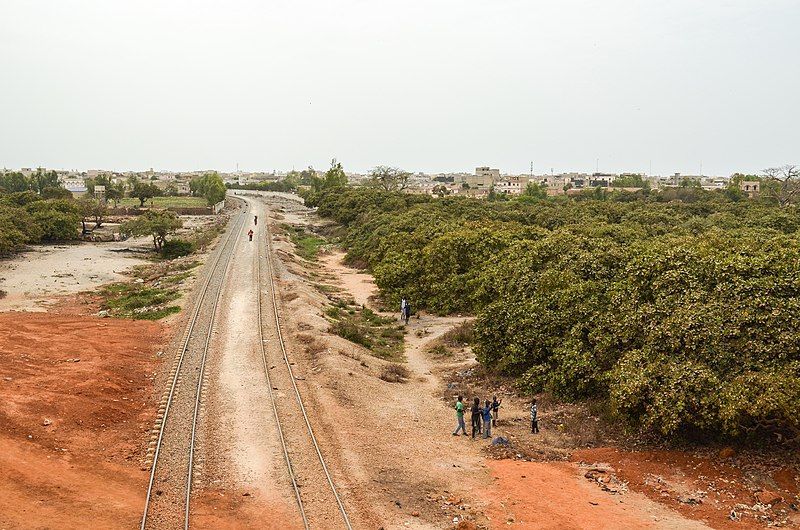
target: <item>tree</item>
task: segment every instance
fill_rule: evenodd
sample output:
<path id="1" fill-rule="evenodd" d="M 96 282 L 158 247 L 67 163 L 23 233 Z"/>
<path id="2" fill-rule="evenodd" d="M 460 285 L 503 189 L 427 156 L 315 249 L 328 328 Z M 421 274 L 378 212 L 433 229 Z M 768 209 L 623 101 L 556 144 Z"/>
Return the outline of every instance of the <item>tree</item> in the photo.
<path id="1" fill-rule="evenodd" d="M 93 198 L 87 196 L 78 201 L 80 211 L 82 218 L 82 227 L 84 232 L 87 232 L 86 224 L 87 220 L 91 219 L 94 222 L 95 228 L 101 227 L 105 217 L 108 212 L 108 208 L 101 202 Z"/>
<path id="2" fill-rule="evenodd" d="M 762 195 L 772 198 L 782 207 L 786 206 L 794 201 L 794 199 L 800 195 L 800 167 L 793 165 L 786 165 L 779 167 L 764 169 L 764 185 L 761 191 Z"/>
<path id="3" fill-rule="evenodd" d="M 370 171 L 370 183 L 374 186 L 387 191 L 396 191 L 403 190 L 407 187 L 410 174 L 407 172 L 398 168 L 385 166 L 377 166 Z"/>
<path id="4" fill-rule="evenodd" d="M 18 172 L 9 172 L 0 174 L 0 191 L 4 191 L 8 193 L 16 193 L 30 190 L 30 183 L 22 173 Z"/>
<path id="5" fill-rule="evenodd" d="M 73 197 L 72 193 L 63 187 L 59 185 L 60 186 L 49 186 L 42 189 L 41 193 L 41 197 L 45 199 L 72 199 Z"/>
<path id="6" fill-rule="evenodd" d="M 434 186 L 432 190 L 432 194 L 438 197 L 444 197 L 450 194 L 450 191 L 448 187 L 442 184 L 441 184 Z"/>
<path id="7" fill-rule="evenodd" d="M 190 189 L 193 195 L 205 198 L 210 206 L 218 203 L 224 200 L 226 191 L 225 185 L 217 172 L 211 172 L 202 176 L 196 177 L 190 181 Z"/>
<path id="8" fill-rule="evenodd" d="M 81 220 L 80 212 L 74 200 L 56 199 L 58 200 L 41 200 L 28 203 L 25 208 L 31 215 L 33 223 L 38 224 L 41 231 L 41 239 L 45 241 L 63 241 L 76 239 L 78 226 Z"/>
<path id="9" fill-rule="evenodd" d="M 169 236 L 182 227 L 182 222 L 175 213 L 165 210 L 149 210 L 133 220 L 123 223 L 120 228 L 121 233 L 130 236 L 152 236 L 154 247 L 156 251 L 160 251 Z"/>
<path id="10" fill-rule="evenodd" d="M 140 201 L 140 207 L 144 207 L 146 200 L 161 195 L 161 190 L 153 184 L 137 180 L 133 185 L 131 193 L 132 196 L 138 198 Z"/>
<path id="11" fill-rule="evenodd" d="M 111 200 L 114 204 L 114 208 L 118 207 L 118 203 L 124 196 L 124 185 L 120 182 L 118 183 L 110 183 L 106 188 L 105 192 L 105 196 L 106 200 Z"/>
<path id="12" fill-rule="evenodd" d="M 617 176 L 611 184 L 611 187 L 632 188 L 640 188 L 649 189 L 650 185 L 648 181 L 645 180 L 641 174 L 625 174 Z"/>
<path id="13" fill-rule="evenodd" d="M 347 177 L 340 162 L 339 164 L 335 158 L 331 160 L 331 168 L 325 173 L 323 186 L 326 188 L 333 188 L 346 186 L 348 182 Z"/>
<path id="14" fill-rule="evenodd" d="M 547 199 L 547 186 L 545 183 L 537 184 L 533 182 L 528 182 L 525 190 L 522 196 L 534 199 Z"/>
<path id="15" fill-rule="evenodd" d="M 45 188 L 54 188 L 61 187 L 58 178 L 57 173 L 53 171 L 48 172 L 41 168 L 39 168 L 29 179 L 31 189 L 32 189 L 41 195 Z"/>

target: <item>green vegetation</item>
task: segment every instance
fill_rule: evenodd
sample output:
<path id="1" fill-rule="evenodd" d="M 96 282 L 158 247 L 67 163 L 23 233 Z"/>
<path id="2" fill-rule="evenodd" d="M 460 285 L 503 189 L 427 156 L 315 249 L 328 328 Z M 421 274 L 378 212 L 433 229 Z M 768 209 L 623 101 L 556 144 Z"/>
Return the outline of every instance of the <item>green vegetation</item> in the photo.
<path id="1" fill-rule="evenodd" d="M 112 317 L 146 320 L 158 320 L 180 311 L 180 307 L 170 304 L 181 297 L 180 285 L 191 276 L 191 270 L 199 265 L 198 261 L 166 262 L 135 268 L 136 281 L 132 282 L 120 282 L 103 287 L 99 292 L 104 299 L 101 307 Z"/>
<path id="2" fill-rule="evenodd" d="M 120 227 L 120 232 L 125 235 L 130 236 L 152 236 L 154 247 L 156 251 L 161 251 L 165 243 L 167 243 L 167 237 L 178 229 L 182 227 L 182 222 L 175 213 L 165 210 L 148 210 L 143 214 L 129 221 L 124 222 Z"/>
<path id="3" fill-rule="evenodd" d="M 302 227 L 298 227 L 286 224 L 280 225 L 286 232 L 295 246 L 295 250 L 298 255 L 307 260 L 312 261 L 316 260 L 320 249 L 327 243 L 325 239 L 309 233 L 305 231 Z"/>
<path id="4" fill-rule="evenodd" d="M 75 201 L 64 199 L 45 199 L 31 190 L 6 194 L 0 193 L 0 256 L 20 251 L 27 244 L 46 242 L 75 240 L 79 238 L 79 228 L 82 218 L 80 209 Z"/>
<path id="5" fill-rule="evenodd" d="M 117 283 L 104 287 L 100 294 L 106 297 L 104 308 L 112 312 L 115 316 L 127 318 L 156 320 L 180 310 L 177 306 L 166 305 L 180 296 L 176 290 L 156 287 L 145 287 L 135 283 Z"/>
<path id="6" fill-rule="evenodd" d="M 196 249 L 192 242 L 182 239 L 174 239 L 164 242 L 160 251 L 163 258 L 168 259 L 175 259 L 190 254 Z"/>
<path id="7" fill-rule="evenodd" d="M 404 335 L 403 326 L 397 324 L 394 319 L 382 317 L 368 308 L 356 306 L 339 301 L 336 305 L 328 307 L 325 312 L 325 316 L 332 323 L 328 331 L 366 348 L 377 357 L 389 360 L 398 360 L 401 354 Z"/>
<path id="8" fill-rule="evenodd" d="M 224 200 L 226 192 L 226 188 L 221 178 L 217 172 L 211 172 L 199 177 L 194 178 L 190 183 L 190 188 L 193 195 L 197 197 L 201 197 L 205 198 L 208 205 L 212 206 Z"/>
<path id="9" fill-rule="evenodd" d="M 207 206 L 207 202 L 203 197 L 181 196 L 158 196 L 147 200 L 147 206 L 151 205 L 156 208 L 203 208 Z M 119 200 L 119 206 L 124 207 L 139 207 L 139 200 L 134 197 L 129 197 Z"/>
<path id="10" fill-rule="evenodd" d="M 687 187 L 656 192 L 588 192 L 571 199 L 526 198 L 500 202 L 445 197 L 441 198 L 351 188 L 305 193 L 307 203 L 345 226 L 349 262 L 370 268 L 386 302 L 395 305 L 405 295 L 414 306 L 443 314 L 458 312 L 476 314 L 473 347 L 487 370 L 517 377 L 521 387 L 530 392 L 548 392 L 565 400 L 590 400 L 630 427 L 672 439 L 800 439 L 800 278 L 800 214 L 795 204 L 767 196 L 760 200 L 743 200 L 736 194 Z M 357 342 L 370 341 L 360 326 L 335 323 L 334 330 Z"/>

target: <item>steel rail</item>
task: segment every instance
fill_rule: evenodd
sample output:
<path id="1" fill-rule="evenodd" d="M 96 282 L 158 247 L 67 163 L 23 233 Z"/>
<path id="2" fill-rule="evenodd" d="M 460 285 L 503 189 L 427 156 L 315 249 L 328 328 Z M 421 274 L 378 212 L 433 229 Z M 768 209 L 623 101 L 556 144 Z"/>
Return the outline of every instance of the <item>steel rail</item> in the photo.
<path id="1" fill-rule="evenodd" d="M 266 260 L 270 284 L 273 310 L 277 333 L 284 361 L 289 374 L 298 404 L 300 408 L 312 442 L 319 460 L 339 509 L 346 527 L 348 530 L 352 530 L 352 526 L 343 503 L 339 495 L 323 456 L 309 419 L 308 415 L 303 403 L 301 394 L 296 384 L 295 377 L 289 361 L 281 328 L 276 294 L 274 274 L 274 268 L 272 264 L 272 251 L 271 234 L 269 228 L 268 217 L 265 223 L 265 227 L 267 246 L 267 253 Z"/>
<path id="2" fill-rule="evenodd" d="M 235 224 L 228 233 L 224 242 L 216 256 L 212 265 L 208 272 L 201 291 L 196 300 L 193 313 L 187 327 L 183 343 L 180 352 L 177 366 L 170 387 L 164 413 L 161 419 L 161 424 L 152 463 L 140 529 L 145 530 L 149 513 L 149 507 L 151 502 L 156 470 L 161 449 L 166 425 L 183 363 L 203 302 L 222 258 L 226 254 L 226 250 L 235 233 L 239 231 L 244 224 L 243 219 L 249 208 L 249 204 L 244 212 L 240 214 L 236 222 L 240 225 L 237 229 Z M 188 501 L 187 504 L 185 528 L 188 524 Z M 209 324 L 209 336 L 213 323 L 213 315 L 212 320 Z M 204 360 L 207 352 L 207 342 L 203 355 Z M 192 433 L 192 446 L 194 442 L 194 432 Z M 226 263 L 226 267 L 230 260 L 231 252 Z M 217 295 L 217 301 L 222 290 Z M 191 466 L 189 472 L 191 476 Z"/>
<path id="3" fill-rule="evenodd" d="M 225 280 L 232 261 L 230 258 L 234 255 L 238 238 L 236 238 L 228 258 L 224 267 L 219 291 L 214 299 L 211 311 L 211 317 L 203 350 L 199 377 L 196 391 L 195 404 L 192 422 L 192 428 L 190 442 L 189 457 L 186 493 L 185 497 L 184 530 L 189 530 L 190 501 L 193 477 L 194 452 L 196 437 L 196 431 L 200 408 L 205 367 L 206 361 L 216 317 L 217 307 L 222 296 Z M 240 224 L 238 231 L 243 232 L 245 224 L 244 220 L 249 212 L 249 204 L 247 204 L 245 211 L 239 214 L 241 218 L 236 221 Z M 236 228 L 230 232 L 235 232 Z"/>
<path id="4" fill-rule="evenodd" d="M 255 256 L 258 291 L 258 305 L 259 339 L 261 355 L 268 392 L 280 440 L 285 461 L 297 503 L 303 523 L 304 528 L 308 530 L 310 527 L 291 462 L 276 403 L 274 396 L 272 384 L 269 372 L 269 364 L 267 360 L 266 350 L 264 346 L 264 324 L 262 310 L 262 291 L 261 280 L 262 276 L 261 269 L 261 258 L 260 245 L 259 243 Z M 269 232 L 267 231 L 267 237 L 269 237 Z"/>

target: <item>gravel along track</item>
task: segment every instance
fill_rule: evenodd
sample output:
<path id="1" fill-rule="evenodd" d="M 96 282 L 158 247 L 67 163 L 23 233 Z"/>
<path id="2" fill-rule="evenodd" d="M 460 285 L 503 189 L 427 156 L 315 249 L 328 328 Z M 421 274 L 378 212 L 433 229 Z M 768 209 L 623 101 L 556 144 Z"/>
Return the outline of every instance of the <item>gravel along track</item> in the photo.
<path id="1" fill-rule="evenodd" d="M 189 498 L 191 489 L 192 463 L 196 422 L 201 393 L 202 376 L 209 342 L 214 326 L 217 306 L 228 267 L 232 257 L 236 239 L 242 235 L 245 220 L 250 215 L 246 209 L 235 218 L 217 251 L 212 257 L 211 266 L 207 268 L 205 281 L 196 299 L 192 315 L 187 326 L 181 348 L 177 353 L 171 375 L 173 379 L 167 398 L 160 406 L 157 424 L 159 432 L 156 440 L 146 503 L 140 528 L 188 528 Z"/>
<path id="2" fill-rule="evenodd" d="M 306 528 L 352 528 L 345 507 L 339 496 L 332 478 L 327 468 L 302 402 L 302 397 L 296 385 L 290 361 L 281 333 L 272 267 L 271 237 L 265 224 L 266 232 L 265 237 L 259 237 L 259 258 L 256 272 L 259 277 L 262 334 L 265 376 L 272 389 L 272 397 L 284 443 L 286 461 L 296 486 L 298 503 Z"/>

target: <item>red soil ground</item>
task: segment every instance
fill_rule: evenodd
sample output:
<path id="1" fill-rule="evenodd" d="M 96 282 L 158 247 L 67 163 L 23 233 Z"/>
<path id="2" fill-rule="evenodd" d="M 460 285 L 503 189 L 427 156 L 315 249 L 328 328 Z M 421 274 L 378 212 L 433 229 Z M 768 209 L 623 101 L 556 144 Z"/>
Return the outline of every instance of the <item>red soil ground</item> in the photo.
<path id="1" fill-rule="evenodd" d="M 131 528 L 136 526 L 143 507 L 147 473 L 143 468 L 148 429 L 152 426 L 156 407 L 153 401 L 153 374 L 158 362 L 156 353 L 165 335 L 165 326 L 157 323 L 98 318 L 91 316 L 45 313 L 0 313 L 0 470 L 0 528 L 85 528 L 88 520 L 97 528 Z"/>

